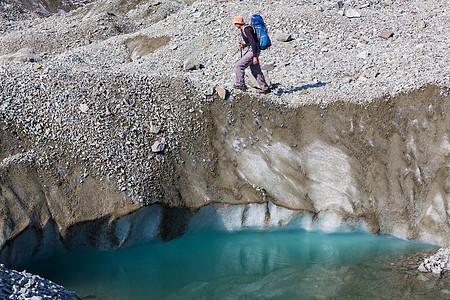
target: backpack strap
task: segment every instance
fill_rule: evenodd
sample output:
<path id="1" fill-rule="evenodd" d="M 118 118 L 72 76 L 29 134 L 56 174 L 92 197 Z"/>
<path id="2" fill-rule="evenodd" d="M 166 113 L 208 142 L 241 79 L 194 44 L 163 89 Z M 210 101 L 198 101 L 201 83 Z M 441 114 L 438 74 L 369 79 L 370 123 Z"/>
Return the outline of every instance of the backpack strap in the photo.
<path id="1" fill-rule="evenodd" d="M 252 25 L 246 25 L 242 30 L 243 33 L 245 37 L 247 37 L 248 40 L 248 36 L 245 33 L 245 28 L 250 27 L 252 28 L 254 34 L 254 38 L 256 35 L 256 40 L 254 41 L 258 41 L 258 37 L 255 27 Z"/>

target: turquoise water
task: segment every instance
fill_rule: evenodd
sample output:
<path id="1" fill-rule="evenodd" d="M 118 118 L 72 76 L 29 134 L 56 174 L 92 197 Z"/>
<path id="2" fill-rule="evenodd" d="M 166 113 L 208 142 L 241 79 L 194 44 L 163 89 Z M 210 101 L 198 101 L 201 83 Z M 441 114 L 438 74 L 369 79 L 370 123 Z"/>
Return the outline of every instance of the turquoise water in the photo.
<path id="1" fill-rule="evenodd" d="M 88 299 L 311 299 L 324 299 L 331 296 L 336 297 L 359 299 L 388 296 L 392 296 L 391 283 L 389 261 L 413 249 L 433 248 L 429 245 L 363 233 L 342 233 L 328 234 L 298 230 L 281 230 L 274 231 L 206 232 L 191 234 L 166 242 L 157 241 L 134 247 L 124 248 L 112 252 L 78 251 L 31 263 L 21 267 L 27 270 L 52 280 Z"/>

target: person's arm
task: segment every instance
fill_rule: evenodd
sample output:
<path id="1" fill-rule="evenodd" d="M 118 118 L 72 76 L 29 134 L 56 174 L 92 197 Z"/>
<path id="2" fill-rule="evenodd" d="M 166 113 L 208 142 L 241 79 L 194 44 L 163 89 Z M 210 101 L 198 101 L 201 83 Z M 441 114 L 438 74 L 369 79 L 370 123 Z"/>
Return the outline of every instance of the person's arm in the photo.
<path id="1" fill-rule="evenodd" d="M 258 47 L 257 41 L 254 38 L 253 32 L 253 28 L 251 26 L 246 26 L 248 27 L 244 28 L 246 38 L 247 37 L 249 46 L 252 48 L 253 56 L 254 57 L 258 56 L 257 55 Z"/>

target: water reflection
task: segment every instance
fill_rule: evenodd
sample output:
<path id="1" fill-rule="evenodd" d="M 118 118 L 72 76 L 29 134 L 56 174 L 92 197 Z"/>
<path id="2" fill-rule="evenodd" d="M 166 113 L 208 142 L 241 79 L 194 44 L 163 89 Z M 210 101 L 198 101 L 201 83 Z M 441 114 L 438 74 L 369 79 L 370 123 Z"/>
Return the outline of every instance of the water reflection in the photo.
<path id="1" fill-rule="evenodd" d="M 264 231 L 255 232 L 245 231 L 230 233 L 205 232 L 192 234 L 167 242 L 153 242 L 137 247 L 120 249 L 112 252 L 80 252 L 63 255 L 28 265 L 26 269 L 51 279 L 82 296 L 95 295 L 97 299 L 208 299 L 212 297 L 220 299 L 269 299 L 305 298 L 319 296 L 332 296 L 336 295 L 370 297 L 384 292 L 390 269 L 380 269 L 379 262 L 414 248 L 427 248 L 431 246 L 397 239 L 370 235 L 365 233 L 329 234 L 296 230 Z M 370 291 L 379 284 L 380 290 Z"/>

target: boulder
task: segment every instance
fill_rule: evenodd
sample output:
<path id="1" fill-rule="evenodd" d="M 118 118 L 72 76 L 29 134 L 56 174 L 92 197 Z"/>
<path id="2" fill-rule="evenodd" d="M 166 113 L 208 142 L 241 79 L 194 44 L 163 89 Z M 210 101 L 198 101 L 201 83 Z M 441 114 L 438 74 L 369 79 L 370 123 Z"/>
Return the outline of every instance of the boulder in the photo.
<path id="1" fill-rule="evenodd" d="M 215 91 L 216 91 L 218 95 L 221 99 L 225 100 L 227 96 L 227 91 L 224 87 L 220 86 L 221 87 L 216 87 Z"/>
<path id="2" fill-rule="evenodd" d="M 16 63 L 35 62 L 39 62 L 42 60 L 40 56 L 35 53 L 33 49 L 29 48 L 23 48 L 13 54 L 11 54 L 0 56 L 0 65 L 2 65 L 10 63 Z"/>
<path id="3" fill-rule="evenodd" d="M 247 68 L 246 73 L 248 80 L 248 85 L 254 88 L 258 89 L 260 88 L 256 80 L 249 69 L 248 70 Z M 270 78 L 269 76 L 269 72 L 266 70 L 262 70 L 264 76 L 267 84 L 270 86 L 271 86 Z"/>
<path id="4" fill-rule="evenodd" d="M 292 38 L 290 34 L 286 33 L 281 33 L 277 35 L 276 38 L 277 41 L 286 42 L 292 41 L 291 40 Z"/>
<path id="5" fill-rule="evenodd" d="M 187 70 L 196 70 L 200 69 L 201 65 L 201 63 L 196 59 L 189 59 L 185 61 L 184 65 L 184 69 Z"/>

